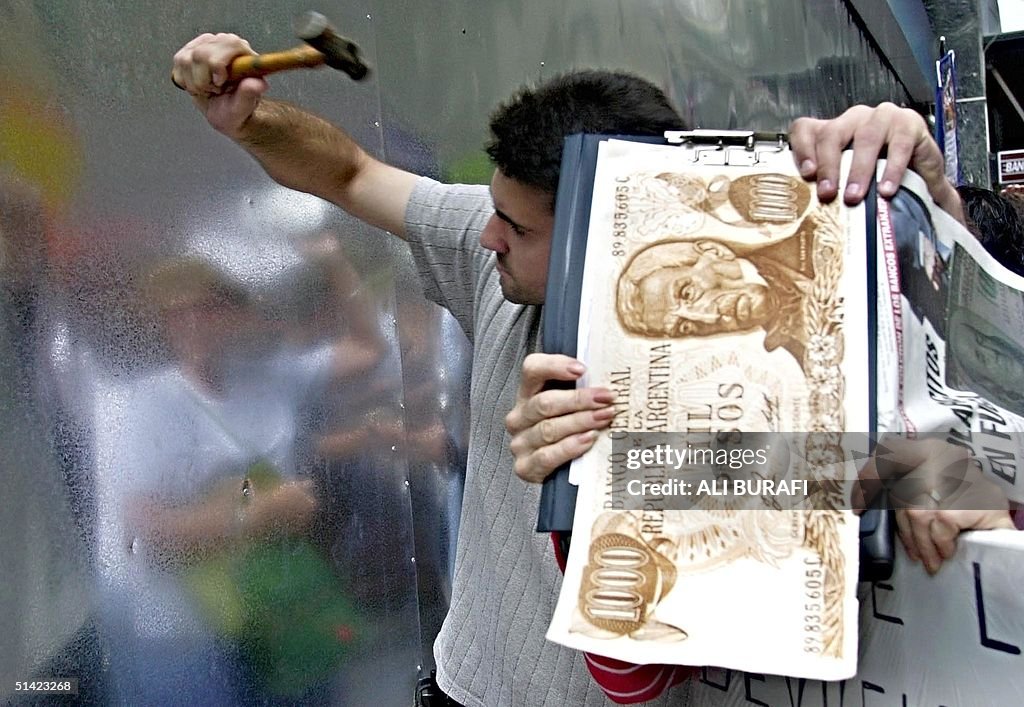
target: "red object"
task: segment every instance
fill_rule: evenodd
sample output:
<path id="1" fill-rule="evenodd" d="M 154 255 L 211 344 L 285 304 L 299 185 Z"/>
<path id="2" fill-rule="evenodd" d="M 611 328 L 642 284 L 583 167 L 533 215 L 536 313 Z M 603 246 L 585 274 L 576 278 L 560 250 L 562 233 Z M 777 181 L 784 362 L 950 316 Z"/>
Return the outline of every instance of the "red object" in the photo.
<path id="1" fill-rule="evenodd" d="M 340 642 L 345 643 L 352 641 L 355 637 L 355 634 L 353 630 L 350 626 L 344 624 L 335 626 L 334 632 L 336 637 Z"/>
<path id="2" fill-rule="evenodd" d="M 584 652 L 587 665 L 594 679 L 609 698 L 619 704 L 631 704 L 644 702 L 654 699 L 667 689 L 698 674 L 699 667 L 661 664 L 634 664 L 619 660 Z M 562 552 L 558 532 L 551 534 L 556 560 L 560 569 L 564 574 L 567 559 Z"/>

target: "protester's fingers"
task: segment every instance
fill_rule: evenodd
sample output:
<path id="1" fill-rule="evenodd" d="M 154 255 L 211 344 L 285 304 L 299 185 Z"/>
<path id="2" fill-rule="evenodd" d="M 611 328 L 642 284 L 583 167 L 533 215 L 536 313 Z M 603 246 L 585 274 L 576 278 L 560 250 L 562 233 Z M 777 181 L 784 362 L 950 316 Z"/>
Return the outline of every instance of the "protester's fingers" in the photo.
<path id="1" fill-rule="evenodd" d="M 176 52 L 172 60 L 172 81 L 181 88 L 191 93 L 195 93 L 195 88 L 192 84 L 193 54 L 194 48 L 204 42 L 211 40 L 214 35 L 207 33 L 193 38 Z"/>
<path id="2" fill-rule="evenodd" d="M 934 517 L 934 513 L 908 510 L 907 515 L 909 519 L 910 531 L 916 552 L 928 573 L 933 574 L 937 572 L 942 562 L 942 558 L 931 531 L 931 522 Z"/>
<path id="3" fill-rule="evenodd" d="M 1008 510 L 986 510 L 984 511 L 976 512 L 969 522 L 963 523 L 960 527 L 964 530 L 974 530 L 1007 529 L 1015 530 L 1016 526 Z"/>
<path id="4" fill-rule="evenodd" d="M 907 169 L 911 169 L 923 179 L 932 198 L 938 206 L 963 224 L 964 220 L 962 202 L 958 192 L 946 175 L 944 155 L 932 136 L 922 117 L 910 109 L 900 109 L 900 120 L 891 125 L 887 151 L 887 163 L 878 185 L 878 193 L 887 199 L 895 195 Z"/>
<path id="5" fill-rule="evenodd" d="M 855 106 L 830 121 L 804 118 L 793 122 L 790 128 L 790 144 L 801 175 L 806 179 L 818 178 L 818 198 L 827 202 L 835 196 L 841 152 L 848 145 L 852 145 L 854 151 L 843 200 L 852 206 L 862 200 L 876 171 L 876 163 L 884 147 L 886 152 L 887 164 L 878 185 L 879 195 L 888 198 L 895 194 L 906 170 L 913 169 L 924 179 L 935 202 L 963 223 L 962 204 L 958 194 L 945 176 L 943 154 L 935 143 L 923 118 L 913 110 L 899 107 L 891 103 L 883 103 L 876 107 Z"/>
<path id="6" fill-rule="evenodd" d="M 930 170 L 934 159 L 937 155 L 941 164 L 941 156 L 922 117 L 915 111 L 886 102 L 872 109 L 859 112 L 852 137 L 853 154 L 845 199 L 850 205 L 859 202 L 865 195 L 871 179 L 875 177 L 877 162 L 884 150 L 887 163 L 878 185 L 879 194 L 888 198 L 895 194 L 907 168 Z"/>
<path id="7" fill-rule="evenodd" d="M 548 417 L 527 428 L 512 438 L 510 448 L 515 458 L 530 453 L 534 450 L 557 443 L 570 436 L 592 430 L 599 430 L 608 426 L 613 418 L 615 410 L 612 406 L 595 410 L 586 410 L 556 417 Z"/>
<path id="8" fill-rule="evenodd" d="M 969 457 L 966 449 L 937 438 L 909 439 L 899 436 L 892 436 L 879 441 L 875 453 L 875 463 L 879 476 L 887 485 L 894 503 L 899 506 L 920 507 L 920 501 L 925 500 L 924 508 L 931 508 L 936 494 L 941 498 L 951 494 L 954 486 L 959 489 L 969 472 Z"/>
<path id="9" fill-rule="evenodd" d="M 1001 529 L 1016 530 L 1017 527 L 1013 519 L 1008 511 L 991 511 L 988 515 L 989 517 L 985 519 L 988 528 L 993 529 Z"/>
<path id="10" fill-rule="evenodd" d="M 597 438 L 598 432 L 591 430 L 566 437 L 556 444 L 542 447 L 521 458 L 517 458 L 514 464 L 514 472 L 525 481 L 536 483 L 542 482 L 553 471 L 560 466 L 580 456 L 592 447 Z"/>
<path id="11" fill-rule="evenodd" d="M 796 141 L 795 158 L 803 177 L 815 179 L 818 198 L 823 202 L 831 202 L 838 194 L 841 155 L 844 148 L 851 138 L 857 110 L 851 109 L 837 118 L 827 121 L 803 119 L 797 121 L 791 126 L 790 141 L 791 149 Z"/>
<path id="12" fill-rule="evenodd" d="M 505 416 L 506 427 L 511 436 L 510 447 L 515 459 L 514 467 L 517 474 L 526 481 L 541 481 L 558 466 L 580 455 L 592 446 L 597 429 L 606 427 L 614 416 L 613 394 L 605 388 L 543 389 L 551 380 L 573 382 L 584 373 L 585 367 L 575 358 L 554 354 L 532 354 L 524 360 L 516 406 Z"/>
<path id="13" fill-rule="evenodd" d="M 895 194 L 908 167 L 919 169 L 927 163 L 928 148 L 931 147 L 939 158 L 940 164 L 942 159 L 937 147 L 923 118 L 913 110 L 899 107 L 891 103 L 882 103 L 876 109 L 874 117 L 885 132 L 886 166 L 879 180 L 878 187 L 879 194 L 887 198 Z M 920 164 L 914 163 L 917 158 L 921 160 Z"/>
<path id="14" fill-rule="evenodd" d="M 909 558 L 915 562 L 920 561 L 920 555 L 917 550 L 915 537 L 912 531 L 910 519 L 908 513 L 905 509 L 898 509 L 895 514 L 897 529 L 897 533 L 904 547 Z"/>
<path id="15" fill-rule="evenodd" d="M 506 427 L 511 434 L 515 435 L 550 418 L 556 418 L 582 411 L 611 410 L 610 405 L 614 398 L 611 392 L 603 388 L 578 388 L 569 390 L 553 389 L 539 392 L 520 402 L 505 417 Z"/>
<path id="16" fill-rule="evenodd" d="M 843 196 L 845 204 L 852 205 L 859 203 L 865 196 L 876 171 L 877 162 L 890 136 L 886 120 L 889 112 L 883 107 L 852 113 L 848 110 L 849 119 L 844 126 L 848 130 L 849 142 L 853 150 Z"/>
<path id="17" fill-rule="evenodd" d="M 197 88 L 214 92 L 221 92 L 228 80 L 228 67 L 232 60 L 239 56 L 255 54 L 248 42 L 237 35 L 231 34 L 217 34 L 207 41 L 199 44 L 192 49 L 192 59 L 193 73 Z M 200 82 L 201 78 L 205 78 L 205 82 Z"/>
<path id="18" fill-rule="evenodd" d="M 817 174 L 816 141 L 817 133 L 826 121 L 812 118 L 799 118 L 791 123 L 788 134 L 790 147 L 799 172 L 804 179 L 809 180 L 815 179 Z"/>
<path id="19" fill-rule="evenodd" d="M 955 554 L 960 528 L 958 524 L 943 515 L 935 515 L 930 521 L 928 527 L 929 534 L 941 560 L 948 560 Z"/>
<path id="20" fill-rule="evenodd" d="M 224 94 L 215 96 L 194 93 L 193 98 L 197 106 L 205 115 L 210 124 L 216 129 L 232 137 L 236 136 L 255 111 L 257 106 L 269 86 L 263 78 L 246 78 Z"/>
<path id="21" fill-rule="evenodd" d="M 243 101 L 250 100 L 255 103 L 269 87 L 268 81 L 261 77 L 248 77 L 239 82 L 234 89 L 234 94 L 237 100 Z"/>
<path id="22" fill-rule="evenodd" d="M 521 402 L 535 395 L 544 389 L 547 382 L 551 380 L 565 381 L 569 382 L 578 380 L 586 370 L 584 365 L 575 358 L 559 354 L 551 354 L 535 353 L 529 355 L 524 359 L 517 400 Z"/>
<path id="23" fill-rule="evenodd" d="M 874 501 L 879 493 L 884 493 L 884 485 L 878 473 L 875 457 L 871 455 L 865 462 L 859 471 L 857 481 L 853 486 L 851 494 L 851 505 L 854 510 L 860 512 L 867 509 Z"/>
<path id="24" fill-rule="evenodd" d="M 231 62 L 238 56 L 257 55 L 248 41 L 236 35 L 228 34 L 217 36 L 221 41 L 211 46 L 208 60 L 211 68 L 211 78 L 214 85 L 219 88 L 223 87 L 229 79 L 228 68 Z"/>
<path id="25" fill-rule="evenodd" d="M 175 55 L 173 61 L 172 78 L 176 84 L 193 94 L 217 94 L 223 91 L 228 79 L 228 66 L 233 59 L 239 56 L 255 54 L 248 41 L 234 34 L 212 34 L 206 33 L 198 36 L 182 47 Z"/>

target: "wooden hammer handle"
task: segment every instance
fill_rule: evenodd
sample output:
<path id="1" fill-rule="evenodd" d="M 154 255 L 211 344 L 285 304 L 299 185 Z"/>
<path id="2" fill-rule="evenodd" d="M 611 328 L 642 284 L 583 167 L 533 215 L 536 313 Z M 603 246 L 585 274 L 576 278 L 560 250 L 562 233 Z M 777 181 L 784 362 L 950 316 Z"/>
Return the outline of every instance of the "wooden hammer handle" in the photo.
<path id="1" fill-rule="evenodd" d="M 315 67 L 323 64 L 325 60 L 324 54 L 310 46 L 303 45 L 284 51 L 238 57 L 231 62 L 228 68 L 228 79 L 233 82 L 250 77 L 257 77 L 284 70 L 303 67 Z"/>

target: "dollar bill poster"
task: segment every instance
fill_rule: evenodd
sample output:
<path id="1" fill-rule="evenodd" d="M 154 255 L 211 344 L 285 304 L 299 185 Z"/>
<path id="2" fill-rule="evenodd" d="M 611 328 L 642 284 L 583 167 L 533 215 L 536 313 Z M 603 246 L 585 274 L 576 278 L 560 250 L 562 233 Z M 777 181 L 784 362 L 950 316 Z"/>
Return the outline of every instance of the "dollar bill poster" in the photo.
<path id="1" fill-rule="evenodd" d="M 595 175 L 581 298 L 578 353 L 589 369 L 583 385 L 603 385 L 615 391 L 617 413 L 610 430 L 570 470 L 579 487 L 571 552 L 549 639 L 575 648 L 633 662 L 708 665 L 754 672 L 833 680 L 852 676 L 856 669 L 858 524 L 843 480 L 855 474 L 843 444 L 843 432 L 869 430 L 867 255 L 863 211 L 818 202 L 813 187 L 798 176 L 788 149 L 747 150 L 735 164 L 714 154 L 709 161 L 692 148 L 611 140 L 601 141 Z"/>

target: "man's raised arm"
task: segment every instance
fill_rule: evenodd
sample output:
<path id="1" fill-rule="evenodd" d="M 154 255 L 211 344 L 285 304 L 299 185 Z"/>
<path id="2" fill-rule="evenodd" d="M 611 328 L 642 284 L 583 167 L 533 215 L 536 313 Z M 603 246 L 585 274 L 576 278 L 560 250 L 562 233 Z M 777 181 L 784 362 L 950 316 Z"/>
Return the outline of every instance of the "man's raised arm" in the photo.
<path id="1" fill-rule="evenodd" d="M 190 93 L 196 106 L 214 128 L 232 139 L 252 155 L 274 180 L 286 187 L 313 194 L 336 204 L 361 220 L 403 237 L 405 209 L 416 179 L 415 175 L 385 164 L 371 157 L 343 131 L 329 122 L 290 104 L 262 98 L 269 85 L 263 78 L 248 78 L 236 83 L 227 82 L 227 67 L 236 56 L 255 54 L 247 41 L 233 34 L 203 34 L 190 41 L 175 54 L 172 77 L 175 83 Z"/>

